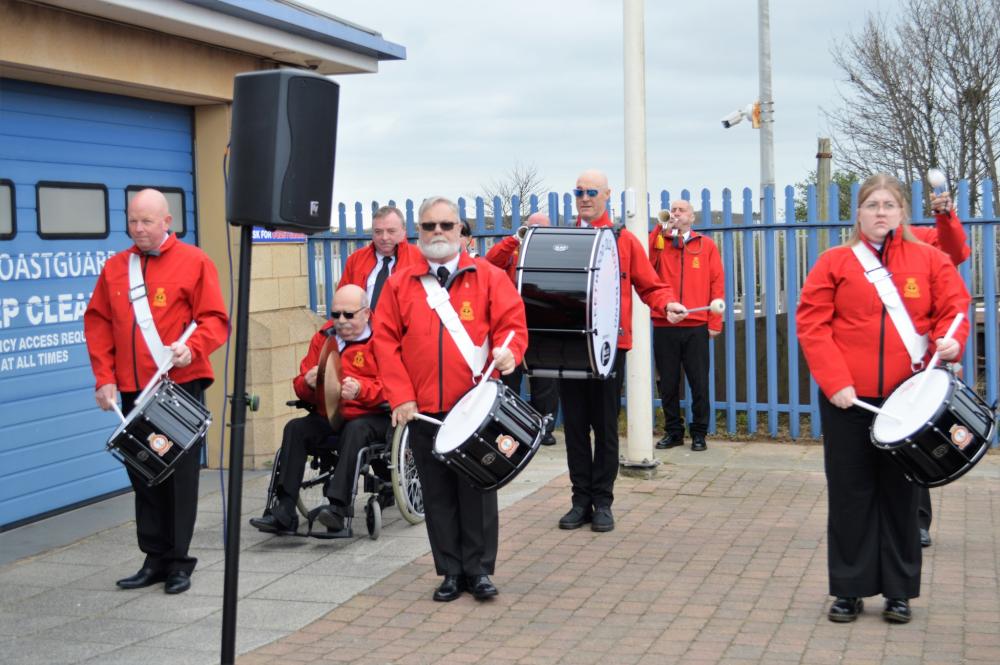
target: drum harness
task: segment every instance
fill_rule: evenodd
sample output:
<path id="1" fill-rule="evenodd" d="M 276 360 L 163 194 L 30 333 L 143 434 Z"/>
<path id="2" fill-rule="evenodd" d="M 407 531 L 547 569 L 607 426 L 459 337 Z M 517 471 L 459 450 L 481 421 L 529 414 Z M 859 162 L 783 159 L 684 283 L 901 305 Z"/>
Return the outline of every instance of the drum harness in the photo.
<path id="1" fill-rule="evenodd" d="M 170 360 L 172 353 L 169 348 L 164 345 L 156 329 L 149 303 L 140 262 L 140 254 L 132 253 L 129 257 L 129 298 L 134 310 L 136 322 L 148 348 L 158 369 L 162 367 Z M 138 375 L 135 380 L 138 384 Z"/>
<path id="2" fill-rule="evenodd" d="M 886 309 L 911 359 L 911 371 L 916 372 L 924 367 L 924 360 L 928 347 L 928 336 L 917 333 L 895 285 L 891 279 L 892 275 L 873 252 L 868 249 L 862 241 L 851 247 L 864 271 L 866 277 L 876 290 Z"/>
<path id="3" fill-rule="evenodd" d="M 447 290 L 440 285 L 436 276 L 428 273 L 420 277 L 420 281 L 427 295 L 427 303 L 430 308 L 435 311 L 457 347 L 472 372 L 474 382 L 482 373 L 488 356 L 489 346 L 489 336 L 485 339 L 482 345 L 476 347 L 453 307 Z"/>

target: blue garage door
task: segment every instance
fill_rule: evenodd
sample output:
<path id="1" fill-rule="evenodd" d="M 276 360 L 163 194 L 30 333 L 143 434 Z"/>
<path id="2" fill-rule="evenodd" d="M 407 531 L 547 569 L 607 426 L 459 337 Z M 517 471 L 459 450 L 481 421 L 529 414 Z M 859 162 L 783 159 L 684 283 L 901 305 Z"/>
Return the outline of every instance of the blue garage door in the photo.
<path id="1" fill-rule="evenodd" d="M 126 473 L 103 447 L 118 421 L 115 415 L 98 410 L 94 400 L 94 382 L 85 345 L 82 316 L 104 260 L 131 245 L 126 233 L 125 205 L 129 193 L 148 185 L 167 190 L 174 226 L 183 240 L 195 243 L 192 108 L 0 78 L 0 433 L 0 530 L 128 487 Z"/>

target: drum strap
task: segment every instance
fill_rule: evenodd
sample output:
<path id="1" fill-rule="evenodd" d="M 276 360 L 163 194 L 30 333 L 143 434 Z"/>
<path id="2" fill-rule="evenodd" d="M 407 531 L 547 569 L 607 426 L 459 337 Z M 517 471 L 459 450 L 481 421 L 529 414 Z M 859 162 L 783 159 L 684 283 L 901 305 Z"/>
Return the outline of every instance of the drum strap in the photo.
<path id="1" fill-rule="evenodd" d="M 137 324 L 157 367 L 162 367 L 170 359 L 172 354 L 168 348 L 164 346 L 156 329 L 149 303 L 141 267 L 139 254 L 131 253 L 129 259 L 129 298 L 132 304 Z"/>
<path id="2" fill-rule="evenodd" d="M 452 305 L 447 291 L 440 284 L 434 275 L 426 274 L 419 279 L 427 295 L 428 306 L 436 312 L 451 337 L 471 370 L 474 378 L 481 376 L 488 357 L 489 343 L 488 336 L 481 346 L 476 347 Z"/>
<path id="3" fill-rule="evenodd" d="M 853 251 L 865 272 L 866 279 L 874 286 L 911 358 L 911 363 L 914 368 L 922 368 L 928 345 L 928 337 L 917 333 L 895 285 L 891 279 L 892 275 L 872 252 L 860 241 L 853 246 Z"/>

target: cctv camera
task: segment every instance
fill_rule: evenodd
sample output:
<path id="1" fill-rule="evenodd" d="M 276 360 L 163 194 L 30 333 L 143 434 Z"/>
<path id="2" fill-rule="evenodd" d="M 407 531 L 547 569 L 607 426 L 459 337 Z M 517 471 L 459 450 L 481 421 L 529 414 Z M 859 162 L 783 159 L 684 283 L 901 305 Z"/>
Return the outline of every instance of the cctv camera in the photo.
<path id="1" fill-rule="evenodd" d="M 729 128 L 737 124 L 743 120 L 744 115 L 742 110 L 735 110 L 720 120 L 724 128 Z"/>

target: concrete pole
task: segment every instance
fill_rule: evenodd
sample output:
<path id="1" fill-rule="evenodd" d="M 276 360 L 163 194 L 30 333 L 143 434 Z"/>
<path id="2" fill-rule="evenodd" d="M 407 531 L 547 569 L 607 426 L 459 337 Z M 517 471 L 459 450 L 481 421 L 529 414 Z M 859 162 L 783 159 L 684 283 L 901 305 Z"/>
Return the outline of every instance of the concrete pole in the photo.
<path id="1" fill-rule="evenodd" d="M 832 181 L 831 166 L 832 157 L 831 138 L 818 138 L 817 156 L 817 217 L 819 221 L 828 221 L 829 195 L 829 189 Z"/>
<path id="2" fill-rule="evenodd" d="M 762 200 L 767 187 L 773 188 L 775 184 L 774 167 L 774 114 L 771 75 L 771 46 L 769 20 L 769 0 L 758 0 L 759 38 L 759 100 L 761 105 L 760 150 L 761 190 L 760 195 Z"/>
<path id="3" fill-rule="evenodd" d="M 649 213 L 647 189 L 644 52 L 644 0 L 625 0 L 623 33 L 624 55 L 625 189 L 634 191 L 634 197 L 626 196 L 627 201 L 635 201 L 634 209 L 624 211 L 627 229 L 639 238 L 641 244 L 645 248 L 648 233 Z M 632 321 L 633 348 L 628 355 L 626 385 L 628 398 L 627 403 L 628 440 L 624 464 L 627 468 L 642 469 L 642 473 L 651 473 L 656 463 L 653 455 L 652 414 L 650 365 L 650 319 L 648 307 L 633 294 Z"/>

